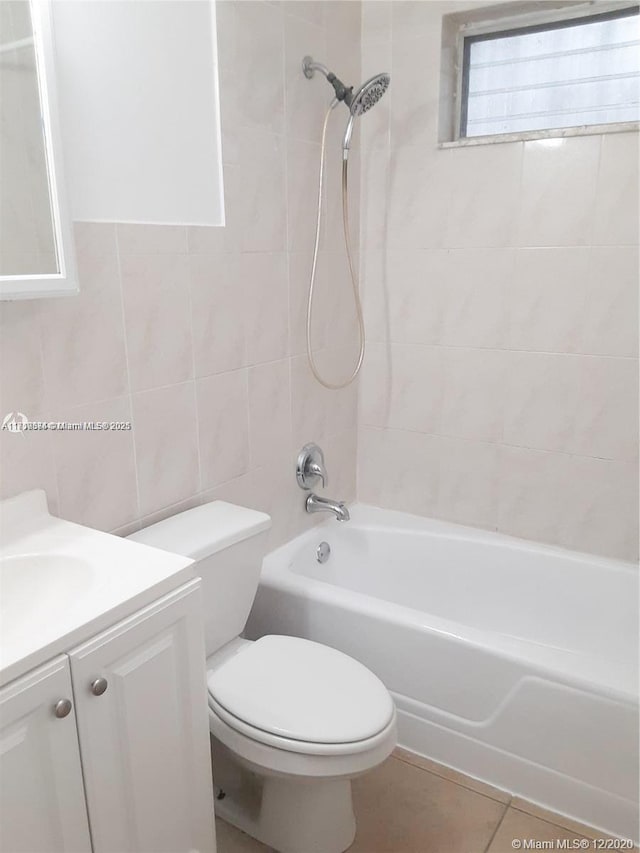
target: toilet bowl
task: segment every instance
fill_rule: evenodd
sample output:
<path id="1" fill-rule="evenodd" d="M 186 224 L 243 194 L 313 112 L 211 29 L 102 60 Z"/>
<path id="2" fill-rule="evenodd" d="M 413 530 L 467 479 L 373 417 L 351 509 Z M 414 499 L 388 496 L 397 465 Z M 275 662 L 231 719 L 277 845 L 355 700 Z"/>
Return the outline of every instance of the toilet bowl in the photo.
<path id="1" fill-rule="evenodd" d="M 394 704 L 383 683 L 360 662 L 328 646 L 297 637 L 268 635 L 252 642 L 241 637 L 257 588 L 269 517 L 258 512 L 218 501 L 187 511 L 132 535 L 140 542 L 195 558 L 203 589 L 207 678 L 213 773 L 217 793 L 216 813 L 242 830 L 281 853 L 341 853 L 353 843 L 356 829 L 350 780 L 380 764 L 396 745 L 396 714 Z"/>
<path id="2" fill-rule="evenodd" d="M 243 641 L 207 661 L 210 727 L 213 738 L 214 781 L 224 797 L 217 804 L 217 811 L 222 817 L 282 853 L 321 853 L 346 850 L 355 838 L 355 822 L 351 798 L 351 779 L 376 766 L 390 754 L 396 743 L 396 712 L 387 689 L 369 670 L 347 655 L 312 641 L 292 637 L 268 635 L 254 642 Z"/>

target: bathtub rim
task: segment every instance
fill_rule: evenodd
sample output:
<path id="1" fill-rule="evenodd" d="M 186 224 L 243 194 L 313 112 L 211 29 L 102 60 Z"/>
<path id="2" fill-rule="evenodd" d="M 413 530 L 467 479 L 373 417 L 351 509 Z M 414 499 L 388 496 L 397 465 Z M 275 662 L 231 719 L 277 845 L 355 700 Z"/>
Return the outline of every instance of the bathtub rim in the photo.
<path id="1" fill-rule="evenodd" d="M 613 678 L 607 678 L 611 673 L 611 660 L 603 656 L 590 657 L 568 649 L 563 649 L 502 633 L 486 631 L 359 591 L 307 576 L 292 569 L 292 561 L 301 546 L 317 538 L 323 530 L 331 530 L 331 519 L 327 520 L 305 531 L 267 554 L 263 560 L 260 583 L 292 594 L 307 600 L 317 600 L 345 611 L 352 610 L 344 601 L 352 601 L 357 610 L 384 621 L 391 621 L 433 635 L 444 637 L 449 641 L 488 651 L 509 662 L 518 664 L 524 661 L 546 678 L 561 678 L 567 685 L 633 706 L 639 706 L 640 687 L 635 679 L 637 673 L 632 661 Z M 455 537 L 469 542 L 478 541 L 572 560 L 578 562 L 586 560 L 603 569 L 623 572 L 638 577 L 638 567 L 636 563 L 573 551 L 553 545 L 541 544 L 495 532 L 357 503 L 350 507 L 354 527 L 362 530 L 421 531 L 444 538 Z M 584 672 L 586 661 L 601 668 L 601 678 Z M 566 665 L 557 666 L 559 660 Z"/>
<path id="2" fill-rule="evenodd" d="M 630 561 L 589 552 L 570 549 L 559 545 L 518 537 L 498 531 L 449 521 L 432 517 L 422 516 L 398 510 L 387 509 L 357 501 L 347 504 L 350 514 L 350 520 L 346 522 L 338 522 L 334 519 L 327 517 L 317 524 L 308 528 L 271 551 L 265 556 L 265 560 L 288 550 L 292 544 L 319 530 L 330 529 L 335 525 L 352 526 L 365 530 L 377 529 L 389 531 L 400 529 L 410 531 L 423 531 L 440 538 L 452 537 L 460 540 L 484 542 L 489 544 L 498 542 L 504 547 L 514 550 L 524 550 L 567 559 L 573 562 L 587 561 L 598 567 L 640 575 L 640 561 Z"/>

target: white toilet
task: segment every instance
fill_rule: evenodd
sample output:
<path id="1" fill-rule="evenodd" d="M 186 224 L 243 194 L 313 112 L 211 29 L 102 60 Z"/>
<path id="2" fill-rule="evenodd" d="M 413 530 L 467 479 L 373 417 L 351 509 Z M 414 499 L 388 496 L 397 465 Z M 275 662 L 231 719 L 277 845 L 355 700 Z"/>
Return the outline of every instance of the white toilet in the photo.
<path id="1" fill-rule="evenodd" d="M 389 755 L 396 744 L 396 715 L 393 701 L 381 681 L 359 662 L 332 648 L 300 638 L 270 635 L 253 642 L 241 638 L 257 589 L 270 518 L 263 513 L 217 501 L 178 514 L 130 536 L 140 542 L 193 558 L 203 586 L 209 711 L 215 786 L 219 792 L 215 811 L 226 820 L 281 853 L 340 853 L 348 848 L 356 835 L 351 795 L 351 779 L 375 767 Z"/>

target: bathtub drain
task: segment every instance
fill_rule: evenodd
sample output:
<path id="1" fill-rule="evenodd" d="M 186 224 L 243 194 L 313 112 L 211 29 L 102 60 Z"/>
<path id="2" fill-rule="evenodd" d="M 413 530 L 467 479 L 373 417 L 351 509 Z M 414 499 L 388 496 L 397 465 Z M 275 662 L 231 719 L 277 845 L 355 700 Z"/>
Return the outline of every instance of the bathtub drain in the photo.
<path id="1" fill-rule="evenodd" d="M 316 557 L 318 562 L 322 564 L 325 563 L 329 559 L 331 551 L 330 546 L 325 540 L 318 545 L 316 552 Z"/>

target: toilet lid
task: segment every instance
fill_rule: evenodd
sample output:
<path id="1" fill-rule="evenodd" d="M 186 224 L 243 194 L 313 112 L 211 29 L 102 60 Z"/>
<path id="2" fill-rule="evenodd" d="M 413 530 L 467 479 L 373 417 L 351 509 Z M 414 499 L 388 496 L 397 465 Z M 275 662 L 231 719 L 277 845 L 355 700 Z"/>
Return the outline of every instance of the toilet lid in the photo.
<path id="1" fill-rule="evenodd" d="M 219 667 L 208 675 L 208 686 L 213 699 L 234 717 L 255 728 L 281 737 L 313 743 L 339 744 L 365 740 L 379 733 L 392 719 L 394 707 L 391 697 L 382 682 L 362 664 L 343 653 L 318 643 L 295 637 L 269 635 L 245 646 L 241 652 L 221 663 Z"/>

